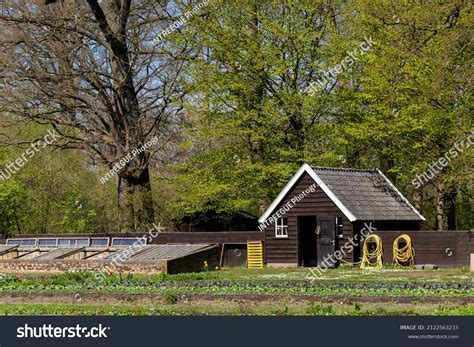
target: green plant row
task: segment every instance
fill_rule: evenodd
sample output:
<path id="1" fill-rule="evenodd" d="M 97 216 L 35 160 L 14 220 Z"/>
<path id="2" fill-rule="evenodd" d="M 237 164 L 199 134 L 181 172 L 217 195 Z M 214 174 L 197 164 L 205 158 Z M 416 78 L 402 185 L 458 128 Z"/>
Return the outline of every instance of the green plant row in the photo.
<path id="1" fill-rule="evenodd" d="M 399 308 L 365 307 L 358 305 L 337 306 L 316 304 L 312 303 L 308 305 L 289 306 L 285 305 L 276 305 L 272 307 L 255 307 L 224 305 L 218 307 L 206 306 L 181 306 L 173 304 L 158 307 L 122 305 L 118 306 L 104 305 L 46 304 L 37 304 L 27 305 L 23 304 L 5 305 L 0 305 L 0 314 L 5 315 L 110 315 L 130 316 L 187 315 L 273 315 L 286 315 L 351 316 L 372 316 L 401 315 L 474 315 L 474 307 L 443 307 L 418 309 L 414 308 Z"/>

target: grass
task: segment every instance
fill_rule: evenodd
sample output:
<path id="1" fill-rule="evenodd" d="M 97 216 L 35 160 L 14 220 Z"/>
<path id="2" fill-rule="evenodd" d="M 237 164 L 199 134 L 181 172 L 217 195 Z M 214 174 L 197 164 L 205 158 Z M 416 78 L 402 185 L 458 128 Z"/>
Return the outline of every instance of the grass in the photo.
<path id="1" fill-rule="evenodd" d="M 172 275 L 163 274 L 147 276 L 123 275 L 110 276 L 104 281 L 97 281 L 93 274 L 77 272 L 45 276 L 41 275 L 17 276 L 10 275 L 0 280 L 0 292 L 20 292 L 24 291 L 43 292 L 62 292 L 75 293 L 79 292 L 128 293 L 166 293 L 189 294 L 261 294 L 284 295 L 329 295 L 378 296 L 430 296 L 453 297 L 474 297 L 474 287 L 471 274 L 460 270 L 422 271 L 391 269 L 372 270 L 368 271 L 350 268 L 343 268 L 326 272 L 325 277 L 317 280 L 312 283 L 305 278 L 309 271 L 305 269 L 265 269 L 259 270 L 237 269 L 228 269 L 212 272 Z"/>
<path id="2" fill-rule="evenodd" d="M 379 282 L 382 275 L 385 281 L 393 283 L 413 282 L 418 283 L 473 283 L 473 276 L 469 271 L 468 267 L 451 269 L 423 270 L 407 269 L 390 266 L 385 266 L 381 269 L 371 269 L 363 270 L 349 266 L 342 266 L 337 269 L 328 270 L 318 277 L 318 281 L 331 282 L 331 281 L 344 282 Z M 163 274 L 153 275 L 134 275 L 133 278 L 156 281 L 187 281 L 191 280 L 210 281 L 307 281 L 306 276 L 311 272 L 306 268 L 271 268 L 257 269 L 235 268 L 224 268 L 217 271 L 194 273 L 186 273 L 174 275 Z M 84 275 L 80 273 L 53 274 L 49 273 L 26 273 L 22 275 L 26 278 L 45 279 L 52 278 L 62 278 L 80 282 Z M 126 279 L 127 275 L 123 274 L 123 279 Z"/>
<path id="3" fill-rule="evenodd" d="M 343 266 L 335 270 L 328 270 L 318 277 L 318 281 L 326 281 L 349 282 L 359 281 L 368 282 L 380 282 L 380 276 L 383 276 L 385 281 L 397 283 L 398 282 L 424 282 L 467 283 L 472 283 L 474 277 L 469 271 L 468 267 L 452 269 L 424 270 L 406 269 L 390 266 L 385 266 L 381 269 L 371 269 L 363 270 L 349 266 Z M 268 280 L 280 281 L 297 280 L 306 280 L 309 270 L 305 268 L 271 268 L 259 269 L 225 268 L 215 273 L 216 279 L 233 281 L 246 280 L 261 281 Z"/>
<path id="4" fill-rule="evenodd" d="M 396 269 L 388 267 L 377 270 L 362 270 L 350 267 L 343 267 L 325 273 L 312 284 L 306 278 L 309 270 L 303 268 L 281 269 L 272 268 L 257 270 L 237 268 L 228 268 L 218 271 L 189 274 L 167 275 L 139 275 L 121 274 L 108 277 L 105 281 L 98 282 L 91 273 L 37 274 L 9 275 L 0 279 L 0 314 L 113 315 L 474 315 L 474 306 L 453 299 L 469 300 L 474 297 L 473 275 L 465 269 L 419 270 Z M 81 294 L 88 299 L 81 302 L 68 299 L 53 301 L 53 297 L 71 298 Z M 189 302 L 180 298 L 193 295 L 202 296 Z M 133 294 L 151 295 L 149 301 Z M 410 302 L 396 300 L 411 297 Z M 365 298 L 379 298 L 372 303 Z"/>
<path id="5" fill-rule="evenodd" d="M 198 304 L 193 306 L 172 304 L 156 306 L 145 306 L 125 304 L 116 305 L 90 304 L 81 305 L 73 304 L 10 304 L 0 305 L 0 315 L 91 315 L 142 316 L 151 315 L 155 316 L 164 315 L 216 315 L 239 316 L 243 315 L 270 316 L 295 316 L 313 315 L 322 316 L 359 316 L 414 315 L 474 315 L 474 307 L 438 307 L 420 308 L 397 306 L 380 307 L 372 305 L 367 306 L 345 305 L 306 304 L 296 305 L 274 304 L 267 303 L 256 305 L 233 305 L 221 302 L 221 305 Z"/>
<path id="6" fill-rule="evenodd" d="M 397 267 L 387 266 L 381 269 L 368 269 L 364 270 L 348 266 L 343 266 L 337 269 L 328 270 L 320 275 L 316 281 L 321 282 L 380 282 L 380 276 L 384 276 L 384 281 L 392 283 L 402 283 L 406 282 L 417 283 L 473 283 L 473 275 L 467 267 L 451 269 L 425 270 L 405 269 Z M 136 279 L 156 282 L 171 281 L 251 281 L 255 282 L 266 281 L 284 282 L 289 281 L 308 281 L 306 277 L 312 273 L 306 268 L 271 268 L 257 269 L 235 268 L 224 268 L 217 271 L 194 273 L 185 273 L 174 275 L 163 274 L 149 275 L 132 275 Z M 63 280 L 69 282 L 82 282 L 89 277 L 93 279 L 94 275 L 81 272 L 72 273 L 27 273 L 19 275 L 20 277 L 46 281 L 50 279 Z M 125 280 L 130 276 L 126 274 L 111 276 L 119 280 Z"/>

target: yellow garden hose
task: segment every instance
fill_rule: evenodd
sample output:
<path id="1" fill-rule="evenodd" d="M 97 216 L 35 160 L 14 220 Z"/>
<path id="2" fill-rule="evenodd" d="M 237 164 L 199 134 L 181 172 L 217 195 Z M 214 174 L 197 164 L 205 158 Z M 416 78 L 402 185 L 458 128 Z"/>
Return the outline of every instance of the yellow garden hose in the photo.
<path id="1" fill-rule="evenodd" d="M 345 260 L 341 258 L 342 259 L 339 259 L 340 262 L 348 265 L 357 265 L 361 263 L 360 261 L 356 262 L 350 262 Z"/>
<path id="2" fill-rule="evenodd" d="M 363 249 L 363 254 L 360 267 L 363 269 L 373 267 L 378 268 L 382 268 L 383 258 L 383 252 L 382 241 L 381 237 L 375 234 L 371 234 L 364 240 Z M 376 246 L 374 250 L 369 250 L 368 244 L 375 242 Z"/>
<path id="3" fill-rule="evenodd" d="M 415 262 L 415 252 L 412 246 L 411 240 L 410 236 L 406 234 L 402 234 L 394 240 L 393 245 L 393 263 L 399 265 L 412 267 Z M 399 248 L 399 241 L 402 240 L 406 243 L 403 247 Z"/>

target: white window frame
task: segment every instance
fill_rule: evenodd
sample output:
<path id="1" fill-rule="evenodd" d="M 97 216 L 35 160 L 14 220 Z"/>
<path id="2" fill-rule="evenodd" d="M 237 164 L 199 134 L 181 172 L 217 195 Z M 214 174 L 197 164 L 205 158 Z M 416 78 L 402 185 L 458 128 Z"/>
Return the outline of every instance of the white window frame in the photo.
<path id="1" fill-rule="evenodd" d="M 278 217 L 275 223 L 275 237 L 278 238 L 288 238 L 288 218 L 286 217 L 280 217 L 279 219 Z M 284 219 L 286 219 L 286 224 L 284 223 Z"/>

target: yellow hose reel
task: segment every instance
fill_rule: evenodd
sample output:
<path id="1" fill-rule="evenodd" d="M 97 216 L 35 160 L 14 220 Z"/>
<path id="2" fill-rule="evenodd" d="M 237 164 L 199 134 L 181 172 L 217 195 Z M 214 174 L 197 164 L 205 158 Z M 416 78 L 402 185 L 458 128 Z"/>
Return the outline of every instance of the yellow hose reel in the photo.
<path id="1" fill-rule="evenodd" d="M 363 269 L 368 268 L 381 268 L 383 263 L 383 252 L 382 241 L 381 237 L 375 234 L 371 234 L 364 240 L 363 249 L 363 254 L 360 267 Z M 370 250 L 369 245 L 374 244 L 375 242 L 375 246 Z"/>
<path id="2" fill-rule="evenodd" d="M 406 234 L 402 234 L 394 240 L 393 245 L 393 264 L 408 267 L 414 266 L 415 262 L 415 251 L 412 245 L 410 236 Z M 405 244 L 400 248 L 400 241 Z"/>

